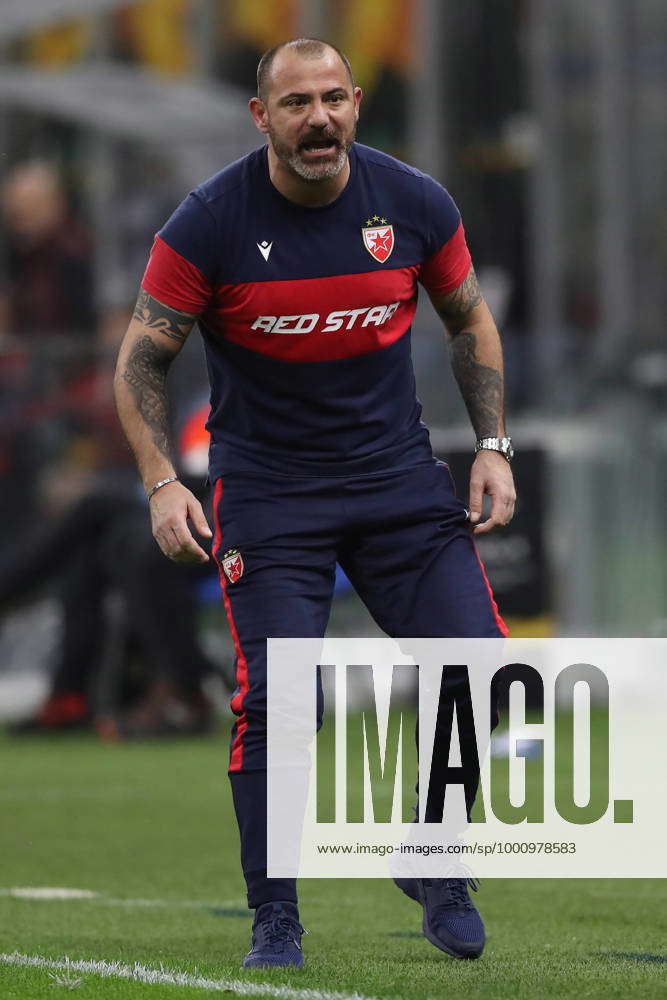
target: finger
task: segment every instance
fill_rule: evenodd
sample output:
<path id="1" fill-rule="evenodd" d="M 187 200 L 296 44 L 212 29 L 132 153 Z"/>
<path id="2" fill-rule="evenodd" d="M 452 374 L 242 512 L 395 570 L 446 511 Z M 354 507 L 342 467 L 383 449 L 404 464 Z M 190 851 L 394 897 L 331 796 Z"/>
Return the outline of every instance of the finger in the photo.
<path id="1" fill-rule="evenodd" d="M 479 534 L 488 533 L 498 527 L 502 527 L 508 524 L 513 517 L 515 498 L 512 496 L 502 496 L 498 494 L 491 494 L 492 498 L 492 507 L 489 518 L 484 522 L 476 527 L 474 533 Z"/>
<path id="2" fill-rule="evenodd" d="M 175 540 L 171 532 L 166 533 L 164 530 L 157 530 L 154 534 L 154 538 L 163 554 L 168 558 L 174 559 L 178 550 Z"/>
<path id="3" fill-rule="evenodd" d="M 198 562 L 203 563 L 209 561 L 209 558 L 205 551 L 197 544 L 186 525 L 171 525 L 171 531 L 177 543 L 176 552 L 172 557 L 181 562 Z"/>
<path id="4" fill-rule="evenodd" d="M 501 493 L 491 492 L 491 505 L 490 518 L 494 523 L 493 527 L 505 524 L 506 506 L 504 497 Z"/>
<path id="5" fill-rule="evenodd" d="M 485 534 L 490 532 L 503 524 L 492 516 L 490 516 L 487 520 L 476 526 L 473 531 L 473 535 Z"/>
<path id="6" fill-rule="evenodd" d="M 190 538 L 193 545 L 197 547 L 188 530 L 184 527 L 183 535 L 179 537 L 178 532 L 174 530 L 171 520 L 160 523 L 154 530 L 154 537 L 164 555 L 173 561 L 184 561 L 182 557 L 183 551 L 183 543 L 186 539 L 186 535 Z"/>
<path id="7" fill-rule="evenodd" d="M 512 519 L 514 515 L 515 509 L 515 499 L 511 498 L 506 502 L 505 509 L 505 524 L 509 524 Z"/>
<path id="8" fill-rule="evenodd" d="M 495 514 L 500 522 L 505 525 L 509 523 L 513 516 L 516 497 L 513 493 L 503 493 L 498 496 L 497 508 L 495 498 L 492 513 Z"/>
<path id="9" fill-rule="evenodd" d="M 203 537 L 208 538 L 212 538 L 212 532 L 206 518 L 201 504 L 194 500 L 189 503 L 188 512 L 191 520 L 196 531 Z"/>
<path id="10" fill-rule="evenodd" d="M 470 522 L 474 524 L 478 523 L 482 515 L 483 505 L 483 482 L 477 479 L 471 478 L 470 485 L 469 501 L 470 513 Z"/>

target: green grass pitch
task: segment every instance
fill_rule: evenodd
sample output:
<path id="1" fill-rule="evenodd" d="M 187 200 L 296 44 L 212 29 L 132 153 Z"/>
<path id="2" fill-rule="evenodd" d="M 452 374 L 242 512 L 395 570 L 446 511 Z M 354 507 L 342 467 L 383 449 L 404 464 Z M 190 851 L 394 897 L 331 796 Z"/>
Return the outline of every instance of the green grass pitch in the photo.
<path id="1" fill-rule="evenodd" d="M 301 972 L 242 971 L 239 965 L 249 943 L 250 923 L 238 861 L 238 842 L 226 775 L 226 737 L 186 742 L 106 746 L 89 737 L 10 740 L 0 735 L 0 953 L 147 966 L 227 982 L 228 994 L 314 999 L 333 993 L 381 998 L 578 998 L 667 998 L 667 884 L 663 881 L 485 880 L 476 898 L 487 925 L 488 945 L 481 961 L 458 962 L 437 951 L 420 936 L 420 909 L 390 883 L 377 880 L 304 880 L 300 887 L 302 921 L 311 933 L 303 939 L 307 968 Z M 81 1000 L 172 1000 L 219 996 L 224 984 L 202 988 L 103 978 L 89 971 L 17 967 L 0 960 L 0 1000 L 45 1000 L 71 993 Z M 7 895 L 11 887 L 69 887 L 99 894 L 88 899 L 44 902 Z"/>

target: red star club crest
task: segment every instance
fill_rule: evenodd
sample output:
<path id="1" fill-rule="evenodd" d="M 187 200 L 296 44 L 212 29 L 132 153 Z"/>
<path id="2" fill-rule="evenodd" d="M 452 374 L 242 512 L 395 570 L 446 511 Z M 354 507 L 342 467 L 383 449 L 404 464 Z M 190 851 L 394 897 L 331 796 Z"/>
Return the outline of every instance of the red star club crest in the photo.
<path id="1" fill-rule="evenodd" d="M 238 550 L 232 549 L 225 553 L 222 560 L 222 567 L 224 572 L 230 583 L 234 583 L 238 581 L 244 572 L 244 565 L 242 557 Z"/>
<path id="2" fill-rule="evenodd" d="M 376 215 L 367 220 L 365 225 L 362 229 L 362 236 L 365 247 L 374 259 L 380 263 L 384 263 L 392 253 L 395 241 L 393 227 L 386 219 Z"/>

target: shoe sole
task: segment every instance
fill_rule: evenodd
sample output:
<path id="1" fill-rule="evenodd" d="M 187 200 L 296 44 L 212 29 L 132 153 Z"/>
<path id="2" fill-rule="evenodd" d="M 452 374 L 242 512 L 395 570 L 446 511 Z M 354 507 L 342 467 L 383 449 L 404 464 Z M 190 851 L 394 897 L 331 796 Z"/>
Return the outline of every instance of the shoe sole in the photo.
<path id="1" fill-rule="evenodd" d="M 300 963 L 294 962 L 286 962 L 282 963 L 278 962 L 265 962 L 267 961 L 254 962 L 246 964 L 245 960 L 241 967 L 242 969 L 255 968 L 263 969 L 278 968 L 283 968 L 302 969 L 305 965 L 303 958 Z"/>

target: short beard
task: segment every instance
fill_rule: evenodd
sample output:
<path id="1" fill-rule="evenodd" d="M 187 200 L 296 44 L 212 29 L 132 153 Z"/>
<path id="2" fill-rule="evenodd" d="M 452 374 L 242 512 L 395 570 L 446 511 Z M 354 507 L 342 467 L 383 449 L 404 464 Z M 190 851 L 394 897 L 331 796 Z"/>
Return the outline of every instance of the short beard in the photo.
<path id="1" fill-rule="evenodd" d="M 309 165 L 303 162 L 298 151 L 293 151 L 274 136 L 273 130 L 269 127 L 269 134 L 275 153 L 279 160 L 301 179 L 310 182 L 316 182 L 331 179 L 339 175 L 343 169 L 347 160 L 349 152 L 355 140 L 355 129 L 347 142 L 340 144 L 335 159 L 326 163 Z"/>

